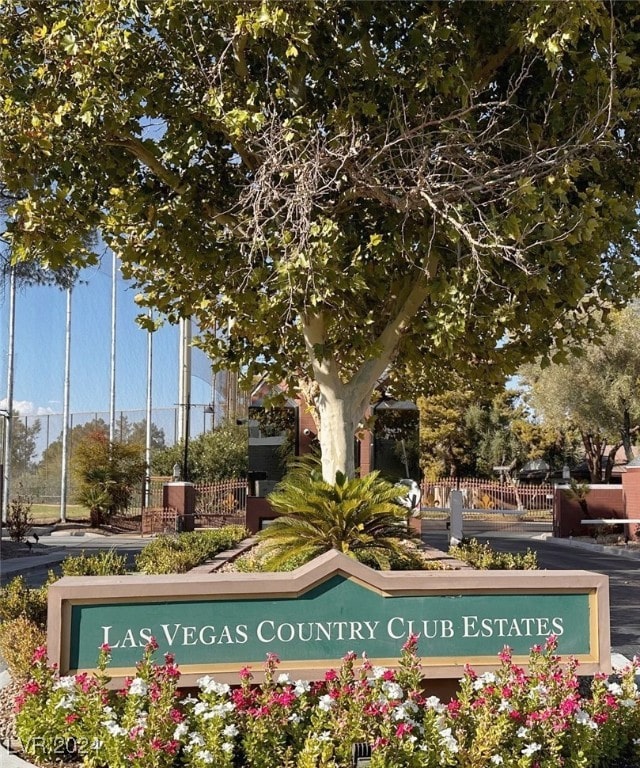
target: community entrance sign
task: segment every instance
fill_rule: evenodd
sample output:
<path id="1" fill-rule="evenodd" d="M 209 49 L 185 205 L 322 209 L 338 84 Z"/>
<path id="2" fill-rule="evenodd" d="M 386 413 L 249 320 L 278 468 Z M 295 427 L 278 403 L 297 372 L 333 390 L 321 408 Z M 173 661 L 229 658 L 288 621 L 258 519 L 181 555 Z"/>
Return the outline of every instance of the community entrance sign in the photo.
<path id="1" fill-rule="evenodd" d="M 149 639 L 156 638 L 160 652 L 172 652 L 183 673 L 182 685 L 190 685 L 203 674 L 215 675 L 220 681 L 237 682 L 240 668 L 251 664 L 257 676 L 267 653 L 276 653 L 281 659 L 281 669 L 311 679 L 321 677 L 349 651 L 366 654 L 376 665 L 395 666 L 402 646 L 411 634 L 419 635 L 418 649 L 428 678 L 459 678 L 466 663 L 481 671 L 496 666 L 498 654 L 506 644 L 524 664 L 533 645 L 542 644 L 550 634 L 558 637 L 558 653 L 578 657 L 584 674 L 608 670 L 610 651 L 607 577 L 584 571 L 549 572 L 545 571 L 475 572 L 469 571 L 377 572 L 337 552 L 328 553 L 291 573 L 263 574 L 192 574 L 165 576 L 90 577 L 64 577 L 49 588 L 48 650 L 64 674 L 94 669 L 100 645 L 108 644 L 113 652 L 110 673 L 116 681 L 132 673 Z"/>

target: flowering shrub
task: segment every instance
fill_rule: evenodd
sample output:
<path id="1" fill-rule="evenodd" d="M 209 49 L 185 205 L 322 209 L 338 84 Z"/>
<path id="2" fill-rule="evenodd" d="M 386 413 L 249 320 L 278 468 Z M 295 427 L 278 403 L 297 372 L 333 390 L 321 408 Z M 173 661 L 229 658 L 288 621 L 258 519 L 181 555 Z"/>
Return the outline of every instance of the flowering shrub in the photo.
<path id="1" fill-rule="evenodd" d="M 561 662 L 552 636 L 543 647 L 532 648 L 527 671 L 513 661 L 508 647 L 501 652 L 496 670 L 480 675 L 466 668 L 457 697 L 447 703 L 424 693 L 415 637 L 410 637 L 403 649 L 397 670 L 375 667 L 367 658 L 347 653 L 339 670 L 329 670 L 322 681 L 309 683 L 278 672 L 279 661 L 273 654 L 267 657 L 263 683 L 255 686 L 250 668 L 241 670 L 241 684 L 233 688 L 208 676 L 200 679 L 198 695 L 179 699 L 177 689 L 179 673 L 172 656 L 166 655 L 163 664 L 154 663 L 155 640 L 148 644 L 134 676 L 117 692 L 107 689 L 109 647 L 101 647 L 97 673 L 62 677 L 45 663 L 45 649 L 39 648 L 33 660 L 33 674 L 16 701 L 18 734 L 27 752 L 44 761 L 73 757 L 94 768 L 146 767 L 227 768 L 346 768 L 352 765 L 352 745 L 362 741 L 371 748 L 371 768 L 594 768 L 611 765 L 618 758 L 640 762 L 640 698 L 635 681 L 640 659 L 615 680 L 597 674 L 588 697 L 580 692 L 576 661 Z"/>

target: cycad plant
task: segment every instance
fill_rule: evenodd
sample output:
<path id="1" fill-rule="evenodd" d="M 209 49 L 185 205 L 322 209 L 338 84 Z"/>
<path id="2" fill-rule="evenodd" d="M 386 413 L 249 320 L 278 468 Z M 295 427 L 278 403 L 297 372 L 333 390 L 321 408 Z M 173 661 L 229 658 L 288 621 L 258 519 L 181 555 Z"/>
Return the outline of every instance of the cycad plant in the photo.
<path id="1" fill-rule="evenodd" d="M 378 473 L 374 472 L 362 478 L 349 478 L 338 471 L 335 484 L 328 483 L 307 466 L 305 472 L 302 467 L 297 467 L 284 478 L 269 498 L 272 507 L 281 515 L 259 534 L 259 538 L 266 543 L 270 568 L 277 568 L 279 564 L 293 557 L 310 559 L 332 548 L 382 569 L 389 569 L 391 559 L 406 558 L 406 549 L 402 543 L 414 537 L 407 525 L 406 511 L 398 505 L 398 488 L 380 478 Z"/>

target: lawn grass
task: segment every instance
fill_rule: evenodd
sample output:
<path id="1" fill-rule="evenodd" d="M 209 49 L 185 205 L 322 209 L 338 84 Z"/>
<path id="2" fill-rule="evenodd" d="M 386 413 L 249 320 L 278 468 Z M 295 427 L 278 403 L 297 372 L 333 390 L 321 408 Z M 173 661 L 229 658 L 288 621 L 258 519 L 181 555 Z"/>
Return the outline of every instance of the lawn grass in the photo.
<path id="1" fill-rule="evenodd" d="M 55 523 L 60 520 L 60 504 L 45 504 L 33 503 L 31 507 L 31 517 L 34 524 L 38 525 Z M 80 505 L 66 505 L 66 514 L 67 520 L 78 521 L 83 520 L 88 521 L 89 517 L 89 513 L 87 509 Z"/>

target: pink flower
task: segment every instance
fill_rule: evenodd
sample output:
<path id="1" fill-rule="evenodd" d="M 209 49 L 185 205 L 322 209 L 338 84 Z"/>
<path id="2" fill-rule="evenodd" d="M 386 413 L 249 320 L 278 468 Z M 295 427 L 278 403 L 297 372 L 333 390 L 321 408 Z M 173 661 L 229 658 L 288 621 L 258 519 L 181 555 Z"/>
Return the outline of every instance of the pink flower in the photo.
<path id="1" fill-rule="evenodd" d="M 253 676 L 251 672 L 249 667 L 246 666 L 241 668 L 239 674 L 241 679 L 244 680 L 248 680 L 246 681 L 253 679 Z"/>
<path id="2" fill-rule="evenodd" d="M 412 733 L 412 726 L 407 723 L 400 723 L 396 728 L 395 734 L 397 738 L 401 738 L 403 736 Z"/>
<path id="3" fill-rule="evenodd" d="M 36 695 L 40 692 L 41 688 L 38 682 L 34 680 L 29 680 L 23 687 L 23 693 L 26 695 Z"/>
<path id="4" fill-rule="evenodd" d="M 47 651 L 46 646 L 38 646 L 35 650 L 32 656 L 32 662 L 37 663 L 45 659 L 47 655 Z"/>
<path id="5" fill-rule="evenodd" d="M 171 653 L 165 653 L 164 658 L 166 666 L 167 665 L 173 665 L 175 662 L 175 655 Z"/>
<path id="6" fill-rule="evenodd" d="M 150 745 L 151 749 L 156 751 L 160 751 L 163 749 L 164 745 L 163 741 L 156 737 L 151 740 Z"/>
<path id="7" fill-rule="evenodd" d="M 71 724 L 78 720 L 79 718 L 78 714 L 74 713 L 70 713 L 65 717 L 65 721 L 66 723 Z"/>
<path id="8" fill-rule="evenodd" d="M 175 723 L 179 723 L 183 721 L 184 717 L 184 715 L 178 709 L 174 708 L 172 708 L 170 712 L 170 719 Z"/>
<path id="9" fill-rule="evenodd" d="M 338 675 L 336 671 L 333 669 L 329 669 L 331 670 L 327 670 L 324 676 L 324 680 L 328 682 L 334 681 L 338 679 Z"/>
<path id="10" fill-rule="evenodd" d="M 99 650 L 103 653 L 107 654 L 111 654 L 111 647 L 108 643 L 104 643 L 100 645 Z"/>
<path id="11" fill-rule="evenodd" d="M 512 658 L 512 652 L 509 646 L 505 645 L 498 655 L 501 662 L 506 663 L 510 663 Z"/>
<path id="12" fill-rule="evenodd" d="M 389 741 L 387 738 L 383 737 L 378 737 L 373 741 L 372 746 L 373 750 L 378 749 L 388 745 Z"/>
<path id="13" fill-rule="evenodd" d="M 145 652 L 149 653 L 158 649 L 159 645 L 155 637 L 151 637 L 147 643 L 145 647 Z"/>
<path id="14" fill-rule="evenodd" d="M 394 670 L 390 669 L 385 669 L 383 673 L 382 674 L 381 679 L 384 681 L 395 681 L 395 674 Z"/>

